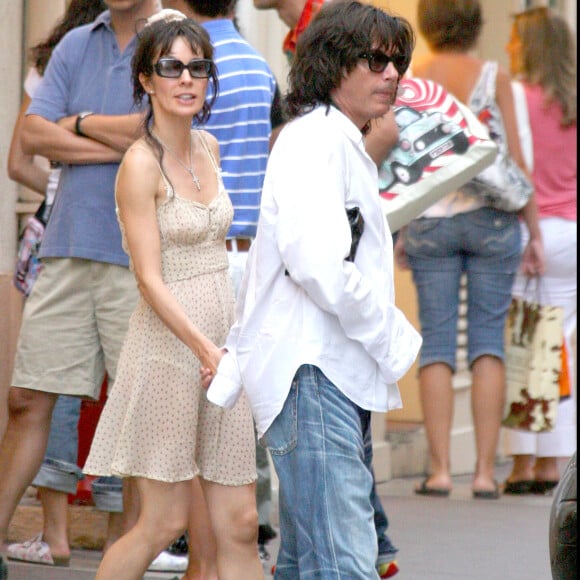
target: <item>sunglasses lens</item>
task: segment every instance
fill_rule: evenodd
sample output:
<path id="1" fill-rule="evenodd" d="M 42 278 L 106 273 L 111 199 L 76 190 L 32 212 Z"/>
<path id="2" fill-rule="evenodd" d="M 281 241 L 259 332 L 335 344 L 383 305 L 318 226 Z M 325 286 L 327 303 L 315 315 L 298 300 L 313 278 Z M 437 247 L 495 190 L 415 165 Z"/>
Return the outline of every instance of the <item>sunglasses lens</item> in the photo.
<path id="1" fill-rule="evenodd" d="M 396 69 L 399 74 L 404 74 L 402 73 L 406 71 L 408 63 L 407 64 L 407 59 L 408 58 L 403 55 L 396 55 L 391 58 L 391 59 Z"/>
<path id="2" fill-rule="evenodd" d="M 369 67 L 371 71 L 379 73 L 384 71 L 387 67 L 390 61 L 391 63 L 391 58 L 381 52 L 370 54 L 369 63 Z"/>
<path id="3" fill-rule="evenodd" d="M 191 61 L 188 65 L 188 69 L 190 74 L 193 78 L 206 78 L 210 75 L 212 67 L 212 61 L 205 59 L 196 59 Z"/>
<path id="4" fill-rule="evenodd" d="M 174 59 L 160 59 L 156 65 L 156 71 L 160 76 L 168 78 L 176 78 L 180 77 L 183 71 L 184 67 L 183 63 L 178 60 Z"/>

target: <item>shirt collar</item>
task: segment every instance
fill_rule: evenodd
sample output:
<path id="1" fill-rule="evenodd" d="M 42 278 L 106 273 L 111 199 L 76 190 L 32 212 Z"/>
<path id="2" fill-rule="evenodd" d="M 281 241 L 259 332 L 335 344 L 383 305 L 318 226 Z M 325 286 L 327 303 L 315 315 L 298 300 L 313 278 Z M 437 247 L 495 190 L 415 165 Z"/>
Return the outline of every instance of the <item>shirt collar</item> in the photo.
<path id="1" fill-rule="evenodd" d="M 349 139 L 360 149 L 366 152 L 366 149 L 364 143 L 364 138 L 359 128 L 343 113 L 334 105 L 326 106 L 328 105 L 321 105 L 317 108 L 322 110 L 322 114 L 327 116 L 335 123 L 339 125 Z"/>
<path id="2" fill-rule="evenodd" d="M 111 20 L 111 15 L 109 10 L 106 10 L 100 14 L 89 26 L 91 31 L 93 31 L 99 27 L 104 26 L 112 31 Z"/>

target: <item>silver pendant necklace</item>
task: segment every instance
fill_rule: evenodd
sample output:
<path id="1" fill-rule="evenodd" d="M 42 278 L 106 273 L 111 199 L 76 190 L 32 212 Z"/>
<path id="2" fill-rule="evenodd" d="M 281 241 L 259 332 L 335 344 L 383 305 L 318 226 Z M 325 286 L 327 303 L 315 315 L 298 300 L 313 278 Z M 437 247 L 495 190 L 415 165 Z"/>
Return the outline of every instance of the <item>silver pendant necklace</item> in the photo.
<path id="1" fill-rule="evenodd" d="M 158 140 L 161 145 L 179 164 L 184 169 L 188 172 L 197 188 L 199 192 L 201 189 L 201 187 L 199 179 L 195 173 L 193 162 L 193 148 L 192 137 L 190 133 L 190 167 L 187 167 L 179 158 L 175 152 L 164 143 L 156 133 L 153 133 L 154 137 Z"/>

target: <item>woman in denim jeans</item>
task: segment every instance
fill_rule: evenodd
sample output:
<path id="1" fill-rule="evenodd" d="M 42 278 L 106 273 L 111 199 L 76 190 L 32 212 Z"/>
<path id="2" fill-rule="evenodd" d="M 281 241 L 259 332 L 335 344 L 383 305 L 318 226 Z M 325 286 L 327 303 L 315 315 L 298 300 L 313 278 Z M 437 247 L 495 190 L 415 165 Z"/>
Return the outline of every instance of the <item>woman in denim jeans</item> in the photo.
<path id="1" fill-rule="evenodd" d="M 465 274 L 467 286 L 468 361 L 472 376 L 471 396 L 477 455 L 472 490 L 474 498 L 493 499 L 499 498 L 499 489 L 494 477 L 494 464 L 500 429 L 505 388 L 503 338 L 505 319 L 510 302 L 512 284 L 521 261 L 520 234 L 517 214 L 486 207 L 481 199 L 456 192 L 448 195 L 411 223 L 397 242 L 395 252 L 400 268 L 411 268 L 418 295 L 420 324 L 424 342 L 420 358 L 419 383 L 430 457 L 430 474 L 415 491 L 422 495 L 447 497 L 451 489 L 450 440 L 454 398 L 452 382 L 456 361 L 458 310 L 461 278 Z M 471 0 L 420 0 L 417 13 L 420 31 L 432 52 L 412 65 L 414 75 L 436 81 L 470 107 L 475 91 L 486 68 L 492 65 L 469 54 L 476 43 L 483 22 L 479 2 Z M 509 76 L 500 69 L 496 78 L 495 106 L 491 110 L 494 132 L 519 166 L 525 169 L 517 135 Z M 533 274 L 543 273 L 544 265 L 541 237 L 537 221 L 535 199 L 533 195 L 521 211 L 531 235 L 523 256 L 523 270 Z"/>

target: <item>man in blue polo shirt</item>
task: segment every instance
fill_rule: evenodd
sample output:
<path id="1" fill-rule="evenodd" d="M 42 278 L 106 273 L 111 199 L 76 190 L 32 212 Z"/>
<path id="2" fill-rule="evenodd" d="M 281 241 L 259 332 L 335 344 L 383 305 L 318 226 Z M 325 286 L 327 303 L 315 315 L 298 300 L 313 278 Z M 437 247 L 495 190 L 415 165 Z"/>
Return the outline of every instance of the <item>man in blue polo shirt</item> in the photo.
<path id="1" fill-rule="evenodd" d="M 105 0 L 108 9 L 92 23 L 69 32 L 54 50 L 42 82 L 35 94 L 23 125 L 23 145 L 26 153 L 39 155 L 64 164 L 54 206 L 40 252 L 44 267 L 26 303 L 9 398 L 9 422 L 0 446 L 0 544 L 5 541 L 9 523 L 21 497 L 40 467 L 45 451 L 53 406 L 59 394 L 98 399 L 103 377 L 107 372 L 110 387 L 114 379 L 118 354 L 138 295 L 133 275 L 128 270 L 128 258 L 121 246 L 121 237 L 115 214 L 114 185 L 118 165 L 124 152 L 139 133 L 143 115 L 132 106 L 131 60 L 135 47 L 135 31 L 139 22 L 158 11 L 158 0 Z"/>

